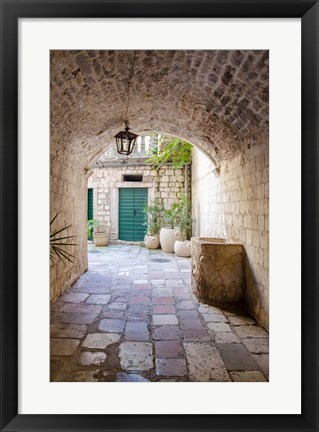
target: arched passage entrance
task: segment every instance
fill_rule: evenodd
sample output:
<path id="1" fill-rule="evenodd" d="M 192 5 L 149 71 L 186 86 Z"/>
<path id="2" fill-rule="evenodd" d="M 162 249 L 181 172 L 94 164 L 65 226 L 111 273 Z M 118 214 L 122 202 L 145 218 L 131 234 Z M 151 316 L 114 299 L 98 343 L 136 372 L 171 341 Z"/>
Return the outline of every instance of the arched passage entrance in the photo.
<path id="1" fill-rule="evenodd" d="M 129 117 L 133 132 L 165 131 L 175 136 L 180 136 L 193 143 L 214 161 L 218 170 L 215 174 L 216 189 L 211 201 L 215 224 L 211 228 L 214 233 L 217 226 L 230 240 L 237 239 L 244 244 L 252 270 L 247 281 L 250 310 L 264 325 L 268 326 L 268 51 L 138 51 L 133 75 Z M 124 99 L 127 86 L 128 68 L 134 53 L 130 51 L 51 51 L 51 215 L 60 212 L 66 224 L 72 223 L 72 229 L 78 234 L 77 261 L 64 267 L 61 262 L 51 266 L 51 299 L 56 299 L 87 269 L 86 244 L 86 191 L 87 177 L 93 163 L 122 127 Z"/>

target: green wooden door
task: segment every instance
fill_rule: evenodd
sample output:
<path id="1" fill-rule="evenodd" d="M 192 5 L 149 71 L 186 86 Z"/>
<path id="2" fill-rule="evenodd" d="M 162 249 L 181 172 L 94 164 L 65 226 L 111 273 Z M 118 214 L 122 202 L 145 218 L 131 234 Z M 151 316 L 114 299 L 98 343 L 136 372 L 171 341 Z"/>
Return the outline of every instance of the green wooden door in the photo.
<path id="1" fill-rule="evenodd" d="M 146 227 L 143 225 L 144 219 L 143 209 L 148 199 L 148 188 L 119 188 L 119 239 L 129 241 L 143 241 L 144 239 Z"/>

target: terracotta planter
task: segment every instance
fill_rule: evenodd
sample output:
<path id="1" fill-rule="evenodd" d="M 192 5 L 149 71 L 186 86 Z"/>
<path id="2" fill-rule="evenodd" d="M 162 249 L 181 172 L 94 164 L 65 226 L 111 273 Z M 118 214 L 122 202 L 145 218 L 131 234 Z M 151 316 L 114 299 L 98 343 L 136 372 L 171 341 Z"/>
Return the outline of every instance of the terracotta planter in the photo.
<path id="1" fill-rule="evenodd" d="M 158 248 L 160 243 L 159 236 L 160 235 L 149 236 L 151 235 L 145 235 L 144 242 L 145 242 L 145 246 L 150 249 L 156 249 Z"/>
<path id="2" fill-rule="evenodd" d="M 174 252 L 175 236 L 175 234 L 178 230 L 178 228 L 172 228 L 162 227 L 160 233 L 160 244 L 163 251 L 166 252 L 170 253 Z"/>
<path id="3" fill-rule="evenodd" d="M 180 257 L 190 257 L 191 255 L 191 242 L 189 241 L 181 241 L 177 240 L 175 241 L 174 250 L 175 254 Z"/>
<path id="4" fill-rule="evenodd" d="M 109 238 L 109 236 L 107 232 L 94 232 L 94 233 L 93 237 L 95 246 L 100 247 L 107 246 Z"/>

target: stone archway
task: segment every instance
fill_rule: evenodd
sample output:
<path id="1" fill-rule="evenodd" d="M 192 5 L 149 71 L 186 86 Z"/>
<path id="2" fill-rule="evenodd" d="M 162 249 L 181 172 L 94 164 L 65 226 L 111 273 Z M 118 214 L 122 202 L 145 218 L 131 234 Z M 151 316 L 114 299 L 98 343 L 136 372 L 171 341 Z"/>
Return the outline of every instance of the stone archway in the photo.
<path id="1" fill-rule="evenodd" d="M 137 51 L 132 84 L 129 117 L 132 130 L 137 133 L 149 131 L 165 131 L 175 136 L 180 136 L 193 143 L 214 161 L 219 169 L 219 192 L 212 199 L 219 224 L 223 225 L 229 238 L 238 238 L 244 243 L 249 261 L 253 264 L 249 282 L 252 313 L 266 326 L 268 322 L 268 51 Z M 51 215 L 61 211 L 62 222 L 72 223 L 74 231 L 78 233 L 77 261 L 65 267 L 59 264 L 51 267 L 51 299 L 55 299 L 68 288 L 87 268 L 86 247 L 86 181 L 91 166 L 122 126 L 128 75 L 128 67 L 133 57 L 133 51 L 51 51 Z"/>

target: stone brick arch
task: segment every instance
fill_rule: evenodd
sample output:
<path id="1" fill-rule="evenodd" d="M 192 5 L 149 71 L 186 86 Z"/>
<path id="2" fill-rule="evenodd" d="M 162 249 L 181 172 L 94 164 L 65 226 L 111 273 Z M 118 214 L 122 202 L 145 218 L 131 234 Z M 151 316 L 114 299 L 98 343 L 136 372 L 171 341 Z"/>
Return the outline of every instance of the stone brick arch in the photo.
<path id="1" fill-rule="evenodd" d="M 164 129 L 175 136 L 182 135 L 216 160 L 228 157 L 241 150 L 243 146 L 256 143 L 268 134 L 268 51 L 170 51 L 160 50 L 158 51 L 136 51 L 136 55 L 131 83 L 129 110 L 129 117 L 132 128 L 138 131 L 142 129 L 157 130 Z M 74 151 L 80 151 L 85 159 L 84 165 L 93 158 L 123 125 L 129 69 L 134 55 L 134 51 L 51 51 L 51 136 L 53 141 L 73 143 Z"/>

